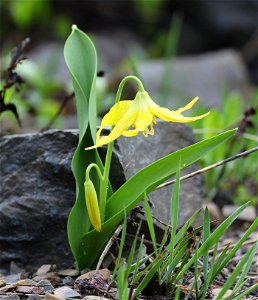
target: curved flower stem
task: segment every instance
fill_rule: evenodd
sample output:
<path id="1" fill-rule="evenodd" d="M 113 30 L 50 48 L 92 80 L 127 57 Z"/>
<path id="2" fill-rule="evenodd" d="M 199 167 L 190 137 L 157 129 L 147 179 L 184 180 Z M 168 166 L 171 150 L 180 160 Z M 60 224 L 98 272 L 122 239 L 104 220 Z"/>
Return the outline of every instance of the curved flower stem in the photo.
<path id="1" fill-rule="evenodd" d="M 96 169 L 98 175 L 101 182 L 102 184 L 103 178 L 103 177 L 99 168 L 97 164 L 93 163 L 91 163 L 87 168 L 85 174 L 85 180 L 90 180 L 90 178 L 89 174 L 91 169 L 94 168 Z"/>
<path id="2" fill-rule="evenodd" d="M 135 80 L 138 86 L 138 88 L 140 92 L 144 92 L 145 90 L 143 85 L 141 81 L 138 77 L 131 75 L 130 76 L 126 76 L 121 82 L 118 88 L 118 89 L 115 102 L 116 103 L 120 100 L 123 88 L 125 84 L 128 80 Z"/>
<path id="3" fill-rule="evenodd" d="M 103 180 L 101 181 L 100 190 L 100 201 L 99 199 L 100 214 L 102 222 L 106 221 L 105 220 L 105 213 L 106 203 L 108 184 L 110 167 L 111 161 L 114 142 L 113 140 L 112 142 L 108 144 L 107 152 L 106 157 L 104 168 L 103 176 Z M 126 76 L 120 83 L 117 92 L 116 96 L 115 103 L 118 103 L 120 100 L 124 85 L 129 80 L 133 80 L 137 83 L 139 91 L 143 92 L 144 91 L 145 91 L 142 83 L 140 79 L 135 76 L 129 75 L 131 76 Z"/>

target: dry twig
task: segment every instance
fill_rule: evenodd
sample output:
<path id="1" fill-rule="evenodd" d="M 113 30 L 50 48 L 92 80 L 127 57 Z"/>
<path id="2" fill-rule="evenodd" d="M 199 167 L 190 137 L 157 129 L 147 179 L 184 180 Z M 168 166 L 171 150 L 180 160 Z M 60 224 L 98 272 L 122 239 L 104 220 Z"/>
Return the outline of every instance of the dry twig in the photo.
<path id="1" fill-rule="evenodd" d="M 233 156 L 219 162 L 206 167 L 196 171 L 180 177 L 180 181 L 188 179 L 195 176 L 203 173 L 210 170 L 222 165 L 224 165 L 227 163 L 242 157 L 244 157 L 254 152 L 258 151 L 258 147 L 255 147 L 251 149 L 237 154 Z M 157 190 L 170 185 L 174 184 L 176 182 L 176 178 L 172 180 L 159 185 L 156 189 Z"/>

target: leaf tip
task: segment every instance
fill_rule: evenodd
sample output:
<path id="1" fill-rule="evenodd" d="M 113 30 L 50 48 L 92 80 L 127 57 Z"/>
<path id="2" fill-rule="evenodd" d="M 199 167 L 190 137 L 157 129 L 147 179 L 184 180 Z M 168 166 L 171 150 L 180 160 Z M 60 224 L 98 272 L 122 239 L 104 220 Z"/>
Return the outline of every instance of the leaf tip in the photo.
<path id="1" fill-rule="evenodd" d="M 73 31 L 78 30 L 78 28 L 76 24 L 73 24 L 72 27 L 72 32 L 75 32 Z"/>

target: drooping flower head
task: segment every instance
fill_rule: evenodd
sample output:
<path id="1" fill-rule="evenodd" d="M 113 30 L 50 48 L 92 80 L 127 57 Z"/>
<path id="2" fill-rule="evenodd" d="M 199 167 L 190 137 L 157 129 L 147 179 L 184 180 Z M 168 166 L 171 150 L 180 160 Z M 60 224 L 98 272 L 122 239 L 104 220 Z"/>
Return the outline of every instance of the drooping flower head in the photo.
<path id="1" fill-rule="evenodd" d="M 154 133 L 154 124 L 156 124 L 156 117 L 168 122 L 176 122 L 183 123 L 192 122 L 206 117 L 211 112 L 195 117 L 184 117 L 181 113 L 191 108 L 198 99 L 198 96 L 185 106 L 175 111 L 161 107 L 154 102 L 146 91 L 138 91 L 134 100 L 126 100 L 116 103 L 104 117 L 102 121 L 96 137 L 96 145 L 85 149 L 87 150 L 100 147 L 113 141 L 122 135 L 128 137 L 135 136 L 140 132 L 142 132 L 144 136 L 153 135 Z M 101 136 L 101 132 L 105 126 L 114 126 L 108 136 Z"/>
<path id="2" fill-rule="evenodd" d="M 101 220 L 99 207 L 97 194 L 94 186 L 91 180 L 87 178 L 84 184 L 85 196 L 86 205 L 90 221 L 95 230 L 99 232 L 101 231 Z"/>

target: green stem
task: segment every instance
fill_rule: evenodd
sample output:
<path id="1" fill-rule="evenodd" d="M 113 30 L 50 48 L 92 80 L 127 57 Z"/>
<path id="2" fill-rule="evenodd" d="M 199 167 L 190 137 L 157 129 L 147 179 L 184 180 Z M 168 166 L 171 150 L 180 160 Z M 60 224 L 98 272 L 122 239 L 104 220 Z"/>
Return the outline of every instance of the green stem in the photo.
<path id="1" fill-rule="evenodd" d="M 103 180 L 101 181 L 100 190 L 100 197 L 99 204 L 101 220 L 103 223 L 105 220 L 105 215 L 106 203 L 108 184 L 109 178 L 109 174 L 112 156 L 113 147 L 114 145 L 114 141 L 113 141 L 108 144 L 108 145 L 103 175 Z M 129 80 L 134 80 L 137 84 L 140 92 L 144 92 L 145 90 L 142 83 L 138 77 L 131 75 L 130 76 L 126 76 L 120 83 L 117 92 L 116 96 L 115 103 L 118 103 L 120 100 L 124 85 Z"/>
<path id="2" fill-rule="evenodd" d="M 99 178 L 101 182 L 103 181 L 103 177 L 99 168 L 97 164 L 93 163 L 91 163 L 87 168 L 85 174 L 85 180 L 89 181 L 90 179 L 90 178 L 89 174 L 92 168 L 95 168 L 99 177 Z"/>
<path id="3" fill-rule="evenodd" d="M 135 80 L 138 86 L 138 88 L 140 92 L 144 92 L 145 90 L 143 85 L 140 79 L 135 76 L 131 75 L 130 76 L 126 76 L 121 82 L 118 88 L 118 89 L 115 102 L 116 103 L 120 100 L 123 88 L 125 84 L 128 80 Z"/>

